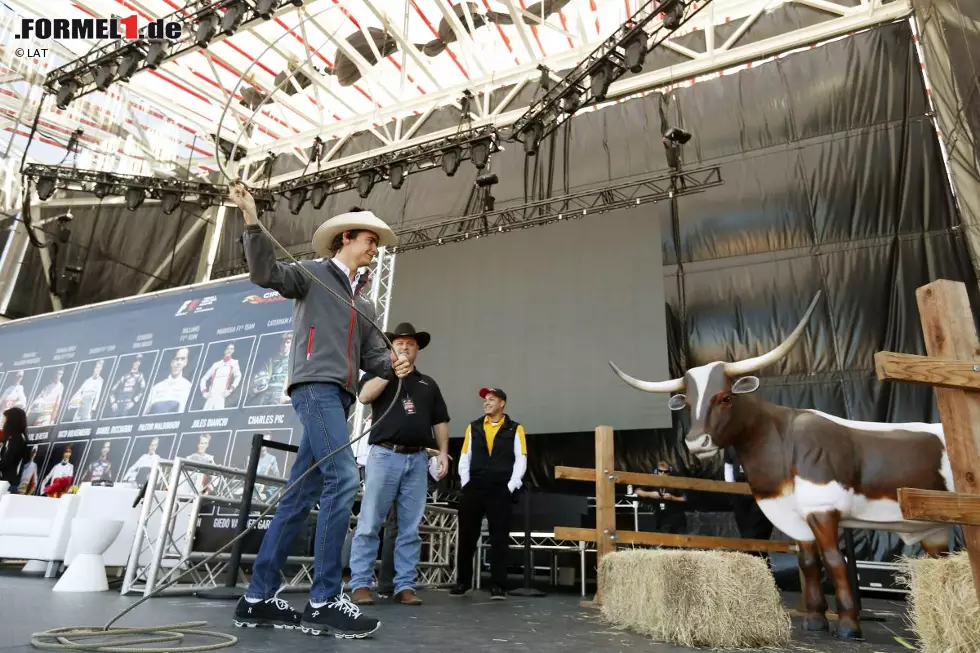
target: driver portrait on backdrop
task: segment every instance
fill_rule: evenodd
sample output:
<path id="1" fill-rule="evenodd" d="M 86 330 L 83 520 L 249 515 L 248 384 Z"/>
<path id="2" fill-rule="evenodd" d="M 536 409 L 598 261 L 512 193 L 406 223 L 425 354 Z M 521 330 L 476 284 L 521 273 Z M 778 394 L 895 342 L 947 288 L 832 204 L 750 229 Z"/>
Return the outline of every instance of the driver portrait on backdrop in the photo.
<path id="1" fill-rule="evenodd" d="M 108 399 L 109 413 L 108 417 L 120 417 L 133 415 L 146 389 L 146 381 L 140 369 L 142 362 L 143 354 L 138 354 L 133 361 L 130 371 L 116 381 L 110 390 Z"/>
<path id="2" fill-rule="evenodd" d="M 101 375 L 104 365 L 104 360 L 98 360 L 95 364 L 91 377 L 87 378 L 69 400 L 68 410 L 73 412 L 66 422 L 90 421 L 93 417 L 94 411 L 101 397 L 104 380 Z"/>
<path id="3" fill-rule="evenodd" d="M 42 492 L 57 479 L 66 477 L 72 479 L 74 478 L 74 466 L 71 462 L 73 447 L 69 443 L 62 454 L 62 458 L 60 462 L 52 467 L 48 473 L 39 485 L 40 492 Z"/>
<path id="4" fill-rule="evenodd" d="M 246 406 L 265 406 L 287 404 L 291 401 L 285 391 L 288 383 L 290 356 L 292 341 L 292 332 L 282 333 L 282 341 L 278 352 L 267 359 L 266 363 L 253 374 L 249 388 L 249 395 L 245 402 Z"/>
<path id="5" fill-rule="evenodd" d="M 64 374 L 64 368 L 58 368 L 54 371 L 52 380 L 34 399 L 28 412 L 28 421 L 31 426 L 47 426 L 52 424 L 56 421 L 57 413 L 64 391 L 64 385 L 62 381 Z"/>
<path id="6" fill-rule="evenodd" d="M 144 413 L 146 415 L 176 413 L 184 412 L 192 389 L 191 382 L 182 375 L 187 364 L 189 357 L 189 348 L 182 347 L 176 350 L 170 364 L 170 374 L 151 388 Z"/>
<path id="7" fill-rule="evenodd" d="M 150 441 L 146 453 L 143 454 L 127 469 L 122 478 L 122 482 L 142 484 L 146 480 L 153 465 L 162 458 L 157 452 L 160 442 L 159 437 L 153 437 Z"/>
<path id="8" fill-rule="evenodd" d="M 5 388 L 0 396 L 0 412 L 6 411 L 10 408 L 17 407 L 25 410 L 27 406 L 27 398 L 24 386 L 24 370 L 17 370 L 14 374 L 13 383 Z"/>
<path id="9" fill-rule="evenodd" d="M 99 458 L 88 466 L 82 477 L 82 482 L 90 482 L 97 483 L 101 481 L 113 481 L 113 473 L 112 464 L 108 459 L 111 448 L 111 441 L 104 441 L 101 448 Z"/>
<path id="10" fill-rule="evenodd" d="M 225 400 L 237 389 L 242 377 L 239 361 L 233 357 L 235 346 L 232 342 L 225 347 L 223 358 L 212 364 L 202 377 L 199 389 L 206 401 L 203 410 L 221 410 L 225 408 Z"/>

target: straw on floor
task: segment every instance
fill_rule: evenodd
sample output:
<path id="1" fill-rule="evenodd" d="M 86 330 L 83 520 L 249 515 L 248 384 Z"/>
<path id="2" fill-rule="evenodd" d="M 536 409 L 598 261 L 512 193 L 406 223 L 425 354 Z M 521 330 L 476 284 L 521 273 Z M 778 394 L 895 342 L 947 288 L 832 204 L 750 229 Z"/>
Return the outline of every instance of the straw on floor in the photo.
<path id="1" fill-rule="evenodd" d="M 913 629 L 920 641 L 922 653 L 977 653 L 980 649 L 980 605 L 976 595 L 968 555 L 966 551 L 941 558 L 904 558 L 903 563 L 906 574 L 903 579 L 910 591 L 908 602 L 909 618 Z"/>
<path id="2" fill-rule="evenodd" d="M 651 636 L 660 641 L 690 646 L 732 649 L 777 646 L 787 643 L 791 637 L 791 619 L 784 608 L 773 575 L 762 558 L 738 552 L 687 550 L 631 550 L 614 552 L 603 557 L 599 570 L 603 618 L 612 624 Z"/>

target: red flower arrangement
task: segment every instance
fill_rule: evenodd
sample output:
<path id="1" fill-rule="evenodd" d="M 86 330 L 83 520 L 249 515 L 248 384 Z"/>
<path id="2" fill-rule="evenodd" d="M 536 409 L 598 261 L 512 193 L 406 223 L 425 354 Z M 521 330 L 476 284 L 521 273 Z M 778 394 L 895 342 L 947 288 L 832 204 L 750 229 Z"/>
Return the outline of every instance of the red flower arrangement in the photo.
<path id="1" fill-rule="evenodd" d="M 73 477 L 65 476 L 64 477 L 60 477 L 51 482 L 48 486 L 44 488 L 44 492 L 48 497 L 59 498 L 65 494 L 72 486 Z"/>

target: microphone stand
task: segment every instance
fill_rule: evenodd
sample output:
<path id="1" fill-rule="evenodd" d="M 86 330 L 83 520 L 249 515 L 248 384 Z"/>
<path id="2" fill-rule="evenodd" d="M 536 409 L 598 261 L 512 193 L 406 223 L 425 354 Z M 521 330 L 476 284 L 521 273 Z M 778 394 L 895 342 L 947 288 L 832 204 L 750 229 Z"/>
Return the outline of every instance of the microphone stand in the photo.
<path id="1" fill-rule="evenodd" d="M 546 593 L 531 587 L 533 565 L 531 545 L 531 492 L 529 486 L 525 486 L 524 493 L 524 586 L 510 591 L 508 594 L 521 597 L 545 597 Z"/>

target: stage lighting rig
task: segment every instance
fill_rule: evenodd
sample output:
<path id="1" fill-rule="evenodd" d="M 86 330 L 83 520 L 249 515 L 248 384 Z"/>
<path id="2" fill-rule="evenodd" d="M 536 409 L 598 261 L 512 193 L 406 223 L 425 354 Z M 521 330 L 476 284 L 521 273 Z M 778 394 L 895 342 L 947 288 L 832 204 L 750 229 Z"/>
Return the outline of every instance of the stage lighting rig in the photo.
<path id="1" fill-rule="evenodd" d="M 124 197 L 128 208 L 135 211 L 147 197 L 160 200 L 165 214 L 173 213 L 181 202 L 197 196 L 198 203 L 203 209 L 228 199 L 227 188 L 210 183 L 187 181 L 179 179 L 117 174 L 99 171 L 83 170 L 67 166 L 53 166 L 37 164 L 27 164 L 23 171 L 23 177 L 35 180 L 39 200 L 49 199 L 57 185 L 69 191 L 91 193 L 100 199 L 109 196 Z M 252 193 L 258 203 L 272 204 L 274 198 L 270 191 L 262 189 L 252 189 Z"/>
<path id="2" fill-rule="evenodd" d="M 571 117 L 578 109 L 606 99 L 611 85 L 629 71 L 639 73 L 648 54 L 669 38 L 676 29 L 690 21 L 714 0 L 649 0 L 609 37 L 529 107 L 527 111 L 510 126 L 510 138 L 523 143 L 527 156 L 534 156 L 542 139 Z"/>
<path id="3" fill-rule="evenodd" d="M 99 90 L 105 91 L 111 84 L 111 77 L 104 71 L 100 74 L 99 69 L 117 65 L 116 81 L 127 81 L 135 74 L 158 66 L 181 55 L 205 48 L 214 42 L 265 19 L 252 4 L 243 0 L 189 0 L 186 5 L 170 14 L 160 17 L 164 23 L 179 23 L 182 29 L 179 37 L 160 44 L 150 43 L 144 29 L 137 39 L 116 39 L 53 70 L 46 75 L 43 85 L 47 93 L 56 94 L 65 88 L 64 95 L 58 98 L 59 106 Z M 302 0 L 274 2 L 269 17 L 279 16 L 302 5 Z M 65 86 L 70 79 L 74 86 Z"/>
<path id="4" fill-rule="evenodd" d="M 327 170 L 314 172 L 282 182 L 276 191 L 289 198 L 293 190 L 303 188 L 321 188 L 318 192 L 330 195 L 351 190 L 359 190 L 359 181 L 363 173 L 371 172 L 373 181 L 386 176 L 394 189 L 401 188 L 407 176 L 420 171 L 440 167 L 450 176 L 455 173 L 462 161 L 470 159 L 477 163 L 488 161 L 490 156 L 499 150 L 499 137 L 494 126 L 485 126 L 439 139 L 420 145 L 374 156 L 354 163 Z"/>

